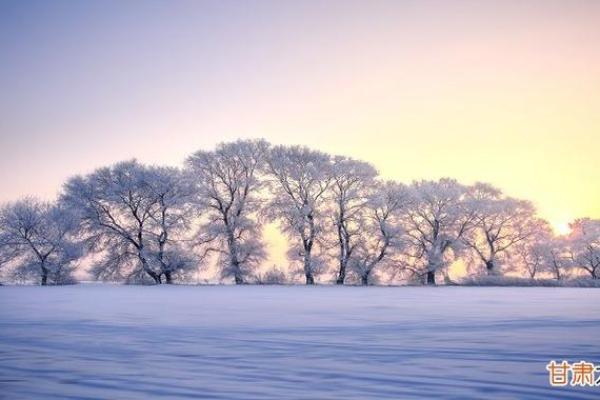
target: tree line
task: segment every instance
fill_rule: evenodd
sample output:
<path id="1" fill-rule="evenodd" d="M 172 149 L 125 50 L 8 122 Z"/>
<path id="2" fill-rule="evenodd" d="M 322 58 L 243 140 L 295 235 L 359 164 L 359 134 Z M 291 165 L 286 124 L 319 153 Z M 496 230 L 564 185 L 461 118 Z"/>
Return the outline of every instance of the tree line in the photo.
<path id="1" fill-rule="evenodd" d="M 156 284 L 189 281 L 192 273 L 216 260 L 222 280 L 239 284 L 257 282 L 280 282 L 297 273 L 306 284 L 314 284 L 319 276 L 333 276 L 336 284 L 357 283 L 366 285 L 392 279 L 432 285 L 451 281 L 447 268 L 459 259 L 471 276 L 520 273 L 530 278 L 548 276 L 558 279 L 581 274 L 600 279 L 600 220 L 578 219 L 570 224 L 571 232 L 565 236 L 555 236 L 548 222 L 538 216 L 531 202 L 510 197 L 486 182 L 466 186 L 449 177 L 434 181 L 421 180 L 408 184 L 383 180 L 370 163 L 342 156 L 333 156 L 307 147 L 272 145 L 263 140 L 242 140 L 220 144 L 212 151 L 199 150 L 187 158 L 183 168 L 147 165 L 131 160 L 100 168 L 86 175 L 70 177 L 55 202 L 47 202 L 29 197 L 0 206 L 0 271 L 7 282 L 36 281 L 43 285 L 71 283 L 77 268 L 87 265 L 95 279 Z M 276 223 L 289 240 L 289 267 L 260 273 L 260 266 L 268 258 L 262 229 L 266 223 Z"/>

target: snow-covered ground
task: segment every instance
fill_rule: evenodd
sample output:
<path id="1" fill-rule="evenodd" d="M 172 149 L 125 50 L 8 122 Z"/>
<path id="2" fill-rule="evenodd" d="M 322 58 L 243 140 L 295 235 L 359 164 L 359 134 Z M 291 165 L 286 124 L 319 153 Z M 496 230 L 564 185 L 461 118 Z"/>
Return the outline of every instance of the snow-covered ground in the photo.
<path id="1" fill-rule="evenodd" d="M 600 387 L 583 389 L 549 387 L 545 366 L 549 359 L 600 362 L 600 289 L 441 287 L 437 288 L 200 286 L 148 287 L 97 285 L 81 285 L 66 287 L 0 287 L 0 398 L 112 399 L 185 398 L 230 399 L 405 399 L 410 398 L 497 399 L 600 398 Z"/>

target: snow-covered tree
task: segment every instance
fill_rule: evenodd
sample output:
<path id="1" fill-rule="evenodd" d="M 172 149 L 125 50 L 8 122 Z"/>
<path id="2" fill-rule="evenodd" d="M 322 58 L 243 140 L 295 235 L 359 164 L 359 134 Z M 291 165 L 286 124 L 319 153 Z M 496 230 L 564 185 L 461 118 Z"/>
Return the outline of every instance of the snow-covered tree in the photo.
<path id="1" fill-rule="evenodd" d="M 76 239 L 75 235 L 77 223 L 73 215 L 59 205 L 40 201 L 33 198 L 26 198 L 15 202 L 6 204 L 0 208 L 0 260 L 12 267 L 14 273 L 20 276 L 29 277 L 32 273 L 39 277 L 41 285 L 68 283 L 72 281 L 73 264 L 82 254 L 80 243 Z"/>
<path id="2" fill-rule="evenodd" d="M 542 266 L 544 271 L 551 273 L 556 280 L 560 280 L 563 278 L 565 269 L 569 268 L 567 248 L 568 249 L 565 238 L 559 237 L 553 237 L 546 241 L 538 243 L 533 249 L 534 254 L 542 255 Z"/>
<path id="3" fill-rule="evenodd" d="M 333 158 L 331 191 L 332 195 L 332 207 L 333 221 L 336 228 L 336 234 L 338 269 L 336 284 L 343 284 L 345 280 L 348 264 L 356 247 L 364 238 L 359 237 L 361 230 L 360 222 L 362 213 L 374 188 L 374 180 L 377 174 L 376 170 L 371 164 L 344 157 L 338 156 Z"/>
<path id="4" fill-rule="evenodd" d="M 67 181 L 60 201 L 78 215 L 81 222 L 80 228 L 91 250 L 99 253 L 101 257 L 92 270 L 99 279 L 111 279 L 142 280 L 150 278 L 156 284 L 162 283 L 164 275 L 168 283 L 176 269 L 191 268 L 190 263 L 183 262 L 187 257 L 180 253 L 175 246 L 166 247 L 170 242 L 168 230 L 175 230 L 176 226 L 183 224 L 180 208 L 182 204 L 177 187 L 181 179 L 175 170 L 146 167 L 134 160 L 118 163 L 112 166 L 101 168 L 88 175 L 75 177 Z"/>
<path id="5" fill-rule="evenodd" d="M 545 265 L 545 251 L 543 247 L 546 243 L 524 241 L 514 246 L 514 257 L 512 257 L 516 264 L 521 267 L 523 271 L 527 274 L 529 278 L 534 279 L 537 277 L 540 272 L 543 272 Z"/>
<path id="6" fill-rule="evenodd" d="M 510 258 L 510 262 L 515 264 L 523 269 L 531 279 L 535 279 L 539 273 L 550 273 L 556 280 L 561 280 L 563 276 L 563 271 L 566 266 L 566 243 L 564 237 L 556 237 L 547 221 L 540 219 L 534 219 L 532 222 L 534 226 L 533 233 L 523 240 L 514 245 L 514 250 Z"/>
<path id="7" fill-rule="evenodd" d="M 360 278 L 361 283 L 365 286 L 369 284 L 373 271 L 387 259 L 392 251 L 400 249 L 402 245 L 402 234 L 404 230 L 402 226 L 402 213 L 407 207 L 410 200 L 410 194 L 407 187 L 401 184 L 393 182 L 386 182 L 378 185 L 372 194 L 367 198 L 367 202 L 359 209 L 353 217 L 356 221 L 356 237 L 353 237 L 353 249 L 348 264 L 349 270 Z"/>
<path id="8" fill-rule="evenodd" d="M 265 209 L 265 215 L 268 219 L 280 222 L 283 229 L 290 239 L 297 240 L 297 244 L 292 247 L 293 254 L 301 259 L 306 280 L 306 284 L 314 284 L 314 276 L 320 264 L 314 256 L 314 252 L 323 233 L 325 218 L 324 214 L 326 198 L 326 193 L 332 181 L 332 169 L 330 156 L 324 153 L 299 146 L 276 146 L 270 150 L 268 160 L 269 173 L 273 179 L 271 186 L 273 197 Z"/>
<path id="9" fill-rule="evenodd" d="M 247 277 L 253 275 L 253 270 L 266 256 L 261 234 L 261 229 L 257 216 L 262 200 L 259 196 L 265 182 L 259 178 L 265 168 L 265 160 L 269 145 L 265 140 L 240 140 L 235 142 L 219 144 L 214 151 L 198 151 L 187 159 L 188 174 L 197 194 L 195 200 L 199 205 L 207 210 L 207 223 L 203 225 L 200 242 L 213 244 L 215 241 L 218 245 L 210 248 L 220 253 L 221 274 L 225 277 L 233 277 L 236 284 L 244 283 Z"/>
<path id="10" fill-rule="evenodd" d="M 571 232 L 568 239 L 569 255 L 572 267 L 583 269 L 594 279 L 600 279 L 600 220 L 586 218 L 576 220 L 570 224 Z"/>
<path id="11" fill-rule="evenodd" d="M 468 197 L 468 188 L 460 184 L 455 180 L 444 178 L 438 181 L 420 181 L 412 184 L 412 199 L 406 213 L 405 223 L 407 240 L 410 244 L 407 248 L 406 255 L 410 269 L 421 275 L 426 275 L 426 284 L 435 284 L 436 272 L 447 266 L 464 247 L 461 239 L 473 227 L 474 213 Z"/>
<path id="12" fill-rule="evenodd" d="M 504 196 L 500 190 L 484 183 L 477 183 L 469 189 L 470 205 L 474 211 L 473 228 L 463 235 L 462 240 L 468 246 L 483 265 L 488 274 L 497 274 L 501 263 L 508 258 L 513 247 L 535 233 L 537 227 L 535 223 L 535 209 L 530 202 Z"/>
<path id="13" fill-rule="evenodd" d="M 169 284 L 173 282 L 173 274 L 182 273 L 198 265 L 200 260 L 191 253 L 189 244 L 192 236 L 192 223 L 198 214 L 199 209 L 191 205 L 194 193 L 192 186 L 185 180 L 182 172 L 178 168 L 160 167 L 147 167 L 146 172 L 146 180 L 150 194 L 156 198 L 156 205 L 152 208 L 147 231 L 150 237 L 150 262 L 156 265 L 151 269 L 160 271 L 160 275 L 165 277 L 165 283 Z"/>

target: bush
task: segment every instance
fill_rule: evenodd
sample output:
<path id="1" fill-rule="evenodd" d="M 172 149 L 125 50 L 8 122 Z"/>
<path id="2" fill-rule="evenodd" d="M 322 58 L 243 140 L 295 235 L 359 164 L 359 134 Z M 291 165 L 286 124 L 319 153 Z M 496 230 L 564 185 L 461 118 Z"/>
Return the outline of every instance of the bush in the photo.
<path id="1" fill-rule="evenodd" d="M 466 278 L 460 282 L 460 285 L 467 286 L 487 286 L 510 287 L 595 287 L 600 288 L 600 280 L 596 279 L 583 278 L 567 280 L 541 279 L 536 279 L 501 276 L 477 276 Z"/>
<path id="2" fill-rule="evenodd" d="M 273 267 L 273 268 L 262 274 L 257 274 L 254 280 L 256 284 L 265 285 L 279 285 L 288 283 L 288 278 L 285 272 L 281 269 L 277 267 Z"/>

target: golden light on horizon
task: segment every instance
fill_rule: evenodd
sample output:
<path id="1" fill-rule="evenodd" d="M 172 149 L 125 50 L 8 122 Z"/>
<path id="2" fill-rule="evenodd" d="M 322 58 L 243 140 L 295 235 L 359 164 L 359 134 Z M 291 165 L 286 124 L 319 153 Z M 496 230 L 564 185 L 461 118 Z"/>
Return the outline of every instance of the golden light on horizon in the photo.
<path id="1" fill-rule="evenodd" d="M 554 231 L 556 235 L 564 236 L 568 235 L 571 231 L 571 229 L 569 225 L 569 222 L 553 222 L 552 225 Z"/>

